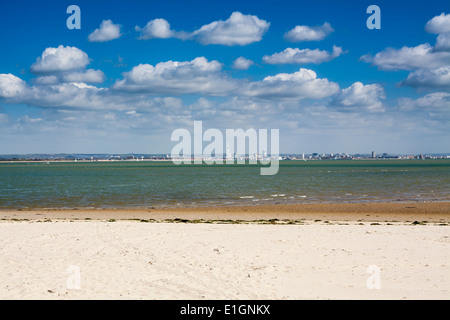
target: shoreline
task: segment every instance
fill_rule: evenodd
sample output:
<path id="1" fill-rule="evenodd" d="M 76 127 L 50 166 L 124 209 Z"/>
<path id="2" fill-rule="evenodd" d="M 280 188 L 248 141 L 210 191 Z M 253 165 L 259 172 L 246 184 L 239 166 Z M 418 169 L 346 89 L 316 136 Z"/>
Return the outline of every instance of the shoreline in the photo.
<path id="1" fill-rule="evenodd" d="M 411 222 L 418 221 L 450 224 L 450 202 L 427 202 L 387 203 L 347 203 L 291 204 L 245 206 L 195 207 L 173 208 L 159 208 L 125 209 L 120 208 L 110 209 L 10 209 L 0 210 L 0 220 L 114 220 L 149 220 L 156 221 L 185 220 L 184 222 L 197 221 L 216 221 L 225 220 L 229 221 L 284 220 L 288 221 L 301 220 L 346 221 L 359 222 L 363 221 L 380 222 Z"/>

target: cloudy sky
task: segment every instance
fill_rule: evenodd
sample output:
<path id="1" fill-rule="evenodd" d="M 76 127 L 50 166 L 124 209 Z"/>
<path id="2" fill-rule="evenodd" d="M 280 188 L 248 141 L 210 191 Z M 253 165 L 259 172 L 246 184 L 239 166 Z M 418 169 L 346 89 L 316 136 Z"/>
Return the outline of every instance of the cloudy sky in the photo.
<path id="1" fill-rule="evenodd" d="M 376 1 L 381 10 L 381 30 L 371 30 L 366 27 L 368 1 L 304 1 L 300 0 L 254 1 L 135 1 L 19 1 L 0 2 L 0 154 L 17 153 L 169 153 L 174 144 L 170 139 L 172 131 L 177 128 L 193 129 L 193 120 L 202 120 L 204 128 L 280 129 L 280 153 L 370 153 L 429 153 L 450 152 L 450 1 Z M 68 29 L 66 8 L 73 3 L 81 8 L 81 29 Z"/>

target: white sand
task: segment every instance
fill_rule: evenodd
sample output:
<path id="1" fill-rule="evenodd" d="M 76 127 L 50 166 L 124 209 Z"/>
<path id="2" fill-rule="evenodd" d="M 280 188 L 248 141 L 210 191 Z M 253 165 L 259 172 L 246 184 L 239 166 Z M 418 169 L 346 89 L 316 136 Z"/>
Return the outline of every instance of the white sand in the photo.
<path id="1" fill-rule="evenodd" d="M 144 223 L 132 221 L 108 222 L 94 221 L 56 221 L 52 222 L 0 222 L 0 299 L 7 299 L 393 299 L 450 299 L 450 227 L 425 225 L 412 226 L 402 225 L 255 225 L 188 224 Z M 380 266 L 380 289 L 369 289 L 367 268 L 372 265 Z M 77 286 L 77 267 L 80 271 L 79 290 Z"/>

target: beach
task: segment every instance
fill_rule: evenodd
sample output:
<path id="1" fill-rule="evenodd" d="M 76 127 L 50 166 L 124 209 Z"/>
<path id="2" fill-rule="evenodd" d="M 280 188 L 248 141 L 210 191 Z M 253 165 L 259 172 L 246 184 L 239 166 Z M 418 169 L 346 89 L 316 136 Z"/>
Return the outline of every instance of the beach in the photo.
<path id="1" fill-rule="evenodd" d="M 4 210 L 0 212 L 0 244 L 1 258 L 0 299 L 272 299 L 450 299 L 450 202 L 430 203 L 325 204 L 231 207 L 207 207 L 175 209 L 138 209 L 58 210 L 54 209 Z"/>

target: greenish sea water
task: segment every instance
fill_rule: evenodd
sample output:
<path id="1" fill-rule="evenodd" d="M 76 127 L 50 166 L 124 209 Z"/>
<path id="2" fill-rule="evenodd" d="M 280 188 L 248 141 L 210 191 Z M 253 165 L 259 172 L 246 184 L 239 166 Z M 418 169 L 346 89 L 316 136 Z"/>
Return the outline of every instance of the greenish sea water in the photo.
<path id="1" fill-rule="evenodd" d="M 171 162 L 106 162 L 50 163 L 35 162 L 13 163 L 0 163 L 0 209 L 19 208 L 122 208 L 171 207 L 278 204 L 352 202 L 381 202 L 450 201 L 450 160 L 401 160 L 281 161 L 279 172 L 273 176 L 260 176 L 260 165 L 175 165 Z"/>

